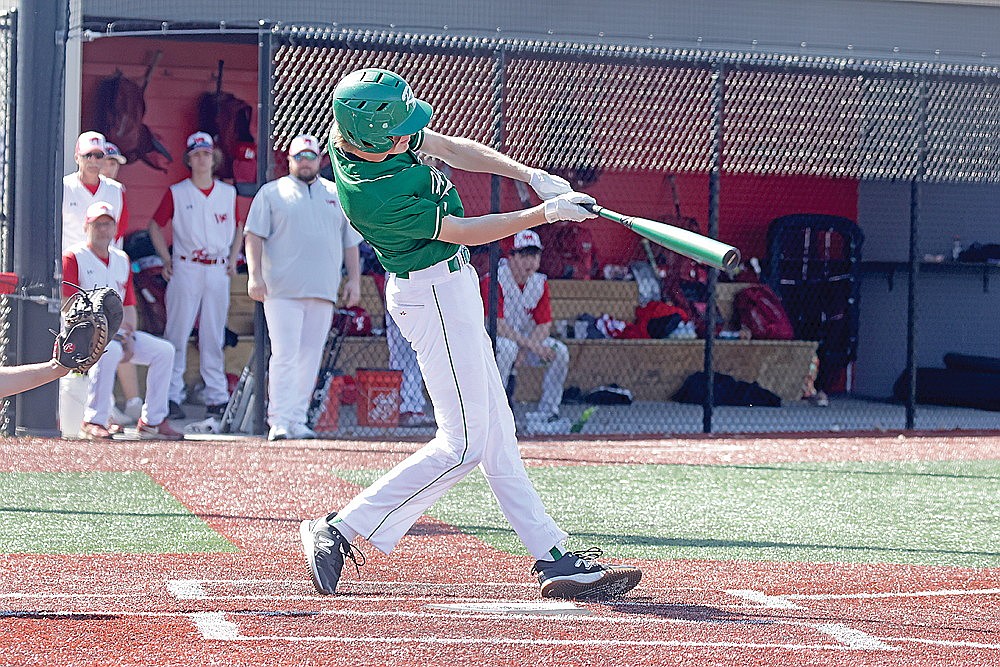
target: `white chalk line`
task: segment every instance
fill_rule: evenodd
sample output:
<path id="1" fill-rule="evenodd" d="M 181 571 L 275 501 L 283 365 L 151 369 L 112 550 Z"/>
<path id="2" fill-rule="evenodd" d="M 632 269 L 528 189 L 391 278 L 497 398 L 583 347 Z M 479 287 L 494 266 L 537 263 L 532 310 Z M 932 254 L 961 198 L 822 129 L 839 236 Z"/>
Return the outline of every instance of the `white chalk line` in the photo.
<path id="1" fill-rule="evenodd" d="M 1000 595 L 1000 589 L 951 589 L 945 590 L 902 592 L 864 593 L 848 594 L 789 594 L 781 597 L 791 600 L 823 600 L 858 599 L 904 598 L 976 595 L 982 596 L 993 595 Z"/>
<path id="2" fill-rule="evenodd" d="M 764 608 L 777 609 L 806 609 L 803 605 L 795 604 L 794 600 L 808 601 L 839 600 L 855 599 L 859 600 L 874 599 L 968 596 L 987 596 L 1000 594 L 1000 589 L 954 589 L 925 591 L 837 594 L 799 594 L 769 595 L 760 591 L 739 589 L 728 589 L 726 593 L 752 602 Z"/>
<path id="3" fill-rule="evenodd" d="M 166 580 L 166 586 L 169 592 L 176 598 L 181 600 L 202 599 L 206 599 L 209 594 L 198 580 Z"/>
<path id="4" fill-rule="evenodd" d="M 872 651 L 895 651 L 900 650 L 869 634 L 842 624 L 830 623 L 797 623 L 800 625 L 814 629 L 830 636 L 842 644 L 852 649 Z"/>
<path id="5" fill-rule="evenodd" d="M 680 640 L 624 640 L 602 639 L 560 640 L 540 639 L 408 637 L 370 637 L 271 635 L 248 636 L 241 634 L 237 625 L 226 618 L 226 612 L 200 612 L 193 620 L 205 640 L 235 641 L 333 642 L 348 643 L 410 644 L 415 643 L 445 644 L 534 645 L 652 647 L 702 647 L 755 649 L 762 648 L 793 650 L 817 650 L 883 652 L 902 650 L 886 642 L 906 642 L 951 648 L 1000 649 L 1000 644 L 988 644 L 975 642 L 899 637 L 876 637 L 841 624 L 824 624 L 777 621 L 773 625 L 796 625 L 813 629 L 836 640 L 838 644 L 804 644 L 782 643 L 692 641 Z M 510 618 L 509 616 L 493 614 L 448 614 L 448 618 L 470 618 L 485 619 Z M 383 615 L 407 615 L 421 617 L 440 617 L 440 615 L 424 612 L 401 613 Z M 664 622 L 702 624 L 704 621 L 687 621 L 680 619 L 657 619 Z M 586 622 L 618 620 L 605 617 L 588 616 Z M 379 612 L 369 612 L 364 615 L 379 615 Z M 357 611 L 345 615 L 360 615 Z M 563 624 L 570 619 L 562 617 Z M 533 620 L 545 618 L 537 615 Z M 332 613 L 328 610 L 318 614 Z"/>
<path id="6" fill-rule="evenodd" d="M 83 613 L 112 618 L 174 618 L 185 617 L 191 620 L 201 637 L 205 641 L 282 642 L 301 642 L 324 641 L 346 643 L 366 642 L 388 644 L 401 643 L 457 644 L 548 645 L 617 646 L 711 647 L 723 648 L 855 651 L 894 651 L 901 650 L 885 642 L 905 642 L 944 647 L 1000 650 L 1000 644 L 905 637 L 875 637 L 839 624 L 823 624 L 781 621 L 774 622 L 709 619 L 704 621 L 681 619 L 633 619 L 637 623 L 650 622 L 680 624 L 714 623 L 738 625 L 798 625 L 816 630 L 837 640 L 839 644 L 792 644 L 749 642 L 719 642 L 672 640 L 639 640 L 633 641 L 596 639 L 588 640 L 503 639 L 422 637 L 367 637 L 271 635 L 248 636 L 241 634 L 238 625 L 227 618 L 227 614 L 254 616 L 255 612 L 231 612 L 215 611 L 193 612 L 163 611 L 129 611 L 107 609 L 82 612 L 60 611 L 28 612 L 0 612 L 0 618 L 15 618 L 20 614 L 71 618 Z M 498 620 L 512 618 L 503 614 L 469 614 L 418 612 L 370 612 L 327 609 L 301 613 L 308 616 L 403 616 L 419 618 L 475 619 Z M 629 622 L 633 620 L 594 616 L 588 616 L 586 622 Z M 295 618 L 299 613 L 290 611 L 287 616 L 275 613 L 276 618 Z M 530 616 L 534 621 L 552 616 L 522 614 L 519 618 Z M 561 618 L 563 622 L 571 619 Z"/>
<path id="7" fill-rule="evenodd" d="M 613 617 L 593 615 L 583 616 L 568 615 L 564 616 L 541 612 L 537 613 L 526 612 L 514 614 L 501 612 L 425 611 L 336 609 L 271 611 L 267 610 L 208 610 L 204 612 L 178 611 L 138 611 L 115 609 L 89 609 L 85 611 L 52 610 L 38 611 L 0 611 L 0 617 L 15 617 L 26 614 L 57 618 L 84 615 L 130 618 L 184 617 L 202 613 L 284 619 L 326 616 L 352 618 L 369 618 L 378 617 L 416 619 L 470 620 L 474 619 L 497 620 L 522 619 L 529 616 L 535 622 L 555 621 L 562 625 L 569 623 L 592 625 L 597 624 L 624 625 L 688 625 L 711 624 L 746 626 L 767 625 L 800 625 L 810 627 L 808 623 L 777 621 L 762 619 L 688 619 Z"/>
<path id="8" fill-rule="evenodd" d="M 742 625 L 796 625 L 809 628 L 835 639 L 838 645 L 745 643 L 737 642 L 688 642 L 679 640 L 620 641 L 614 640 L 546 640 L 411 638 L 366 638 L 365 641 L 391 642 L 548 644 L 648 646 L 727 647 L 889 651 L 900 650 L 885 642 L 905 642 L 947 647 L 1000 649 L 1000 645 L 975 642 L 904 637 L 876 637 L 841 624 L 810 623 L 801 621 L 762 619 L 698 619 L 588 616 L 585 622 L 619 625 L 719 624 Z M 425 601 L 440 602 L 440 596 L 408 596 L 350 595 L 334 597 L 316 595 L 241 595 L 213 596 L 205 589 L 206 583 L 247 585 L 274 584 L 302 587 L 301 580 L 216 579 L 212 580 L 179 579 L 165 581 L 168 592 L 177 600 L 227 600 L 238 601 L 261 600 L 335 600 L 342 604 L 399 601 Z M 67 612 L 56 611 L 36 612 L 41 615 L 66 616 L 83 613 L 121 617 L 189 617 L 205 640 L 250 641 L 360 641 L 356 637 L 242 636 L 235 622 L 227 620 L 225 611 L 183 612 L 145 612 L 107 610 Z M 769 596 L 759 591 L 732 589 L 724 592 L 772 608 L 801 608 L 789 599 L 807 600 L 945 596 L 958 595 L 1000 595 L 1000 589 L 982 589 L 818 595 L 791 594 L 783 596 Z M 512 619 L 506 614 L 405 611 L 383 611 L 348 609 L 324 609 L 319 611 L 288 612 L 287 618 L 301 615 L 318 616 L 475 619 Z M 57 593 L 7 593 L 0 596 L 9 599 L 104 599 L 122 597 L 115 594 Z M 662 603 L 622 600 L 609 606 L 646 607 L 663 607 Z M 463 602 L 497 602 L 496 598 L 467 597 L 448 599 Z M 563 623 L 572 620 L 566 617 L 525 614 L 535 620 L 548 618 Z M 436 583 L 416 586 L 439 589 L 473 584 L 449 584 Z M 411 582 L 377 582 L 379 587 L 402 585 L 415 587 Z M 16 612 L 0 613 L 0 617 L 9 617 L 30 612 Z M 500 587 L 516 585 L 492 582 L 481 585 Z M 260 611 L 261 616 L 272 615 Z M 280 612 L 275 617 L 285 617 Z"/>
<path id="9" fill-rule="evenodd" d="M 805 608 L 790 601 L 787 596 L 772 596 L 759 591 L 744 589 L 730 589 L 725 591 L 727 594 L 744 599 L 757 605 L 763 608 L 774 609 L 791 609 L 798 610 Z"/>
<path id="10" fill-rule="evenodd" d="M 838 624 L 817 624 L 789 621 L 766 621 L 709 619 L 703 620 L 677 619 L 617 619 L 608 617 L 588 616 L 586 623 L 599 622 L 649 624 L 689 624 L 712 623 L 738 625 L 798 625 L 810 628 L 838 639 L 841 644 L 782 644 L 723 642 L 688 642 L 677 640 L 623 642 L 614 640 L 560 640 L 566 642 L 587 645 L 619 644 L 633 646 L 648 646 L 762 648 L 845 650 L 898 650 L 897 647 L 876 648 L 876 644 L 888 642 L 905 642 L 947 647 L 1000 650 L 1000 645 L 966 641 L 928 639 L 908 637 L 875 637 Z M 26 611 L 0 612 L 0 618 L 16 618 L 22 615 L 71 618 L 82 614 L 115 618 L 190 618 L 203 639 L 217 641 L 338 641 L 349 643 L 369 640 L 374 643 L 411 642 L 436 643 L 553 643 L 546 640 L 510 640 L 422 638 L 373 638 L 318 636 L 308 637 L 279 635 L 243 636 L 236 623 L 228 619 L 226 615 L 272 617 L 268 613 L 209 611 L 204 612 L 103 610 L 84 611 Z M 274 618 L 294 618 L 300 616 L 397 616 L 430 618 L 499 620 L 513 617 L 501 614 L 474 614 L 415 612 L 366 612 L 354 610 L 319 610 L 319 611 L 276 613 Z M 571 620 L 583 621 L 584 618 L 539 616 L 530 615 L 532 621 L 551 619 L 564 623 Z M 516 617 L 523 618 L 529 615 L 525 614 Z"/>
<path id="11" fill-rule="evenodd" d="M 430 637 L 386 637 L 308 636 L 270 635 L 248 636 L 241 634 L 237 625 L 226 618 L 224 612 L 202 612 L 190 615 L 204 640 L 255 642 L 307 642 L 385 644 L 425 644 L 448 645 L 568 646 L 631 647 L 695 647 L 762 648 L 804 650 L 834 650 L 839 651 L 858 650 L 846 645 L 719 642 L 672 640 L 633 640 L 595 639 L 589 640 L 487 638 L 475 637 L 454 638 Z"/>

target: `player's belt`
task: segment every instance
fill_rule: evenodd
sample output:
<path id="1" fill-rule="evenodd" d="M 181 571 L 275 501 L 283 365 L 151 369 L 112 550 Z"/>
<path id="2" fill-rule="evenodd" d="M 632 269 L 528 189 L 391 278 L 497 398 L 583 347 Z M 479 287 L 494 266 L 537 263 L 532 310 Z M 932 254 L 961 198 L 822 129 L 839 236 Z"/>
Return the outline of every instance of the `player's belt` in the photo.
<path id="1" fill-rule="evenodd" d="M 196 257 L 178 256 L 178 259 L 185 261 L 209 265 L 224 264 L 227 262 L 227 258 L 208 258 Z"/>
<path id="2" fill-rule="evenodd" d="M 408 272 L 402 272 L 394 274 L 397 278 L 404 279 L 426 278 L 433 277 L 433 274 L 442 274 L 446 268 L 447 273 L 453 273 L 459 271 L 470 262 L 470 253 L 467 247 L 463 245 L 455 255 L 449 259 L 438 263 L 424 269 Z"/>

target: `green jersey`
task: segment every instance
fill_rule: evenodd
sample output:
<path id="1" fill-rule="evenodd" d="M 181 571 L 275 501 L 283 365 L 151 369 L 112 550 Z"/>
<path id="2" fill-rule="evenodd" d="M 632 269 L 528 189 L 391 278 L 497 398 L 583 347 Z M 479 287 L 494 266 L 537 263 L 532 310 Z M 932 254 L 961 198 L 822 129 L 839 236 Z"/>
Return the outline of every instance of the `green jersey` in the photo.
<path id="1" fill-rule="evenodd" d="M 415 153 L 422 143 L 424 135 L 422 131 L 412 137 L 407 152 L 387 157 L 383 162 L 368 162 L 336 149 L 330 141 L 329 151 L 341 204 L 351 224 L 372 246 L 385 269 L 395 274 L 423 269 L 454 256 L 459 251 L 459 245 L 438 240 L 443 217 L 450 215 L 463 217 L 464 211 L 459 194 L 448 178 L 438 169 L 422 163 Z"/>

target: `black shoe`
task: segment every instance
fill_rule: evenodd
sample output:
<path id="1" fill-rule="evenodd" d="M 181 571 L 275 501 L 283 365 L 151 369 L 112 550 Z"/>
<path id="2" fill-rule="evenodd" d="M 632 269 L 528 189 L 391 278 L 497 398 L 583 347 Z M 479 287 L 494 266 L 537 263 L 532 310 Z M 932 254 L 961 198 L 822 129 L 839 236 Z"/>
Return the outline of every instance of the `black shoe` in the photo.
<path id="1" fill-rule="evenodd" d="M 221 404 L 211 405 L 207 405 L 205 411 L 206 416 L 212 416 L 221 417 L 224 413 L 227 406 L 226 402 Z"/>
<path id="2" fill-rule="evenodd" d="M 186 418 L 186 414 L 180 406 L 176 402 L 172 401 L 168 401 L 168 419 L 180 420 Z"/>
<path id="3" fill-rule="evenodd" d="M 329 522 L 337 513 L 332 513 L 326 517 L 303 521 L 300 526 L 300 536 L 314 586 L 319 593 L 326 595 L 335 593 L 342 571 L 346 557 L 353 561 L 358 572 L 360 566 L 365 564 L 365 558 L 361 550 L 355 550 L 352 546 Z"/>
<path id="4" fill-rule="evenodd" d="M 540 580 L 542 597 L 573 599 L 607 599 L 624 595 L 638 584 L 641 578 L 641 570 L 632 566 L 601 565 L 595 560 L 603 554 L 600 549 L 592 548 L 585 551 L 564 554 L 558 561 L 536 561 L 532 571 Z"/>

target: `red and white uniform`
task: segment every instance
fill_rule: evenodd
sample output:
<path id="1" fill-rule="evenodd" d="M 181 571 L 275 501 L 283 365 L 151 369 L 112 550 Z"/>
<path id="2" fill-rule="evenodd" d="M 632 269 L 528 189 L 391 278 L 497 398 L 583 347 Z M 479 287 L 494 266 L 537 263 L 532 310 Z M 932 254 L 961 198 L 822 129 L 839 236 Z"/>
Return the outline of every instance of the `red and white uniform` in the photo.
<path id="1" fill-rule="evenodd" d="M 522 335 L 529 336 L 536 326 L 552 322 L 550 294 L 546 276 L 538 272 L 533 273 L 522 286 L 517 283 L 507 263 L 504 259 L 498 268 L 498 307 L 497 316 Z M 562 398 L 564 382 L 568 373 L 569 356 L 568 349 L 564 343 L 550 336 L 541 343 L 553 349 L 556 356 L 549 362 L 545 362 L 533 352 L 526 350 L 523 358 L 525 363 L 532 366 L 548 366 L 542 382 L 542 393 L 537 410 L 545 416 L 557 415 Z M 518 342 L 498 335 L 496 339 L 496 359 L 501 378 L 505 387 L 520 350 Z M 488 303 L 489 277 L 484 275 L 480 285 L 483 303 Z"/>
<path id="2" fill-rule="evenodd" d="M 113 287 L 122 297 L 124 306 L 135 306 L 135 298 L 131 279 L 130 260 L 124 252 L 114 247 L 110 247 L 107 261 L 97 256 L 84 243 L 72 247 L 65 252 L 62 259 L 64 280 L 71 282 L 87 290 L 99 287 Z M 148 424 L 160 424 L 168 414 L 167 391 L 174 355 L 173 346 L 168 342 L 145 332 L 138 331 L 134 333 L 132 363 L 148 366 L 145 401 L 140 417 Z M 124 351 L 120 342 L 112 341 L 97 363 L 90 369 L 88 392 L 83 417 L 83 421 L 107 426 L 113 401 L 113 391 L 116 369 L 123 357 Z M 76 292 L 75 288 L 64 286 L 63 295 L 67 298 Z"/>
<path id="3" fill-rule="evenodd" d="M 100 182 L 95 186 L 85 185 L 80 179 L 78 171 L 64 176 L 63 183 L 62 225 L 62 248 L 64 252 L 80 244 L 86 244 L 87 237 L 83 227 L 88 207 L 97 202 L 106 202 L 112 205 L 117 225 L 114 245 L 119 248 L 128 226 L 129 215 L 124 195 L 125 187 L 116 180 L 100 176 Z"/>
<path id="4" fill-rule="evenodd" d="M 152 219 L 163 228 L 170 220 L 172 229 L 172 274 L 166 290 L 166 322 L 164 335 L 175 347 L 174 366 L 169 393 L 169 399 L 179 403 L 185 398 L 184 375 L 188 340 L 197 318 L 199 333 L 200 373 L 205 384 L 204 399 L 207 405 L 227 403 L 228 393 L 223 354 L 224 332 L 229 305 L 230 283 L 226 265 L 237 229 L 236 212 L 236 189 L 216 179 L 209 190 L 200 190 L 189 178 L 170 186 Z"/>

